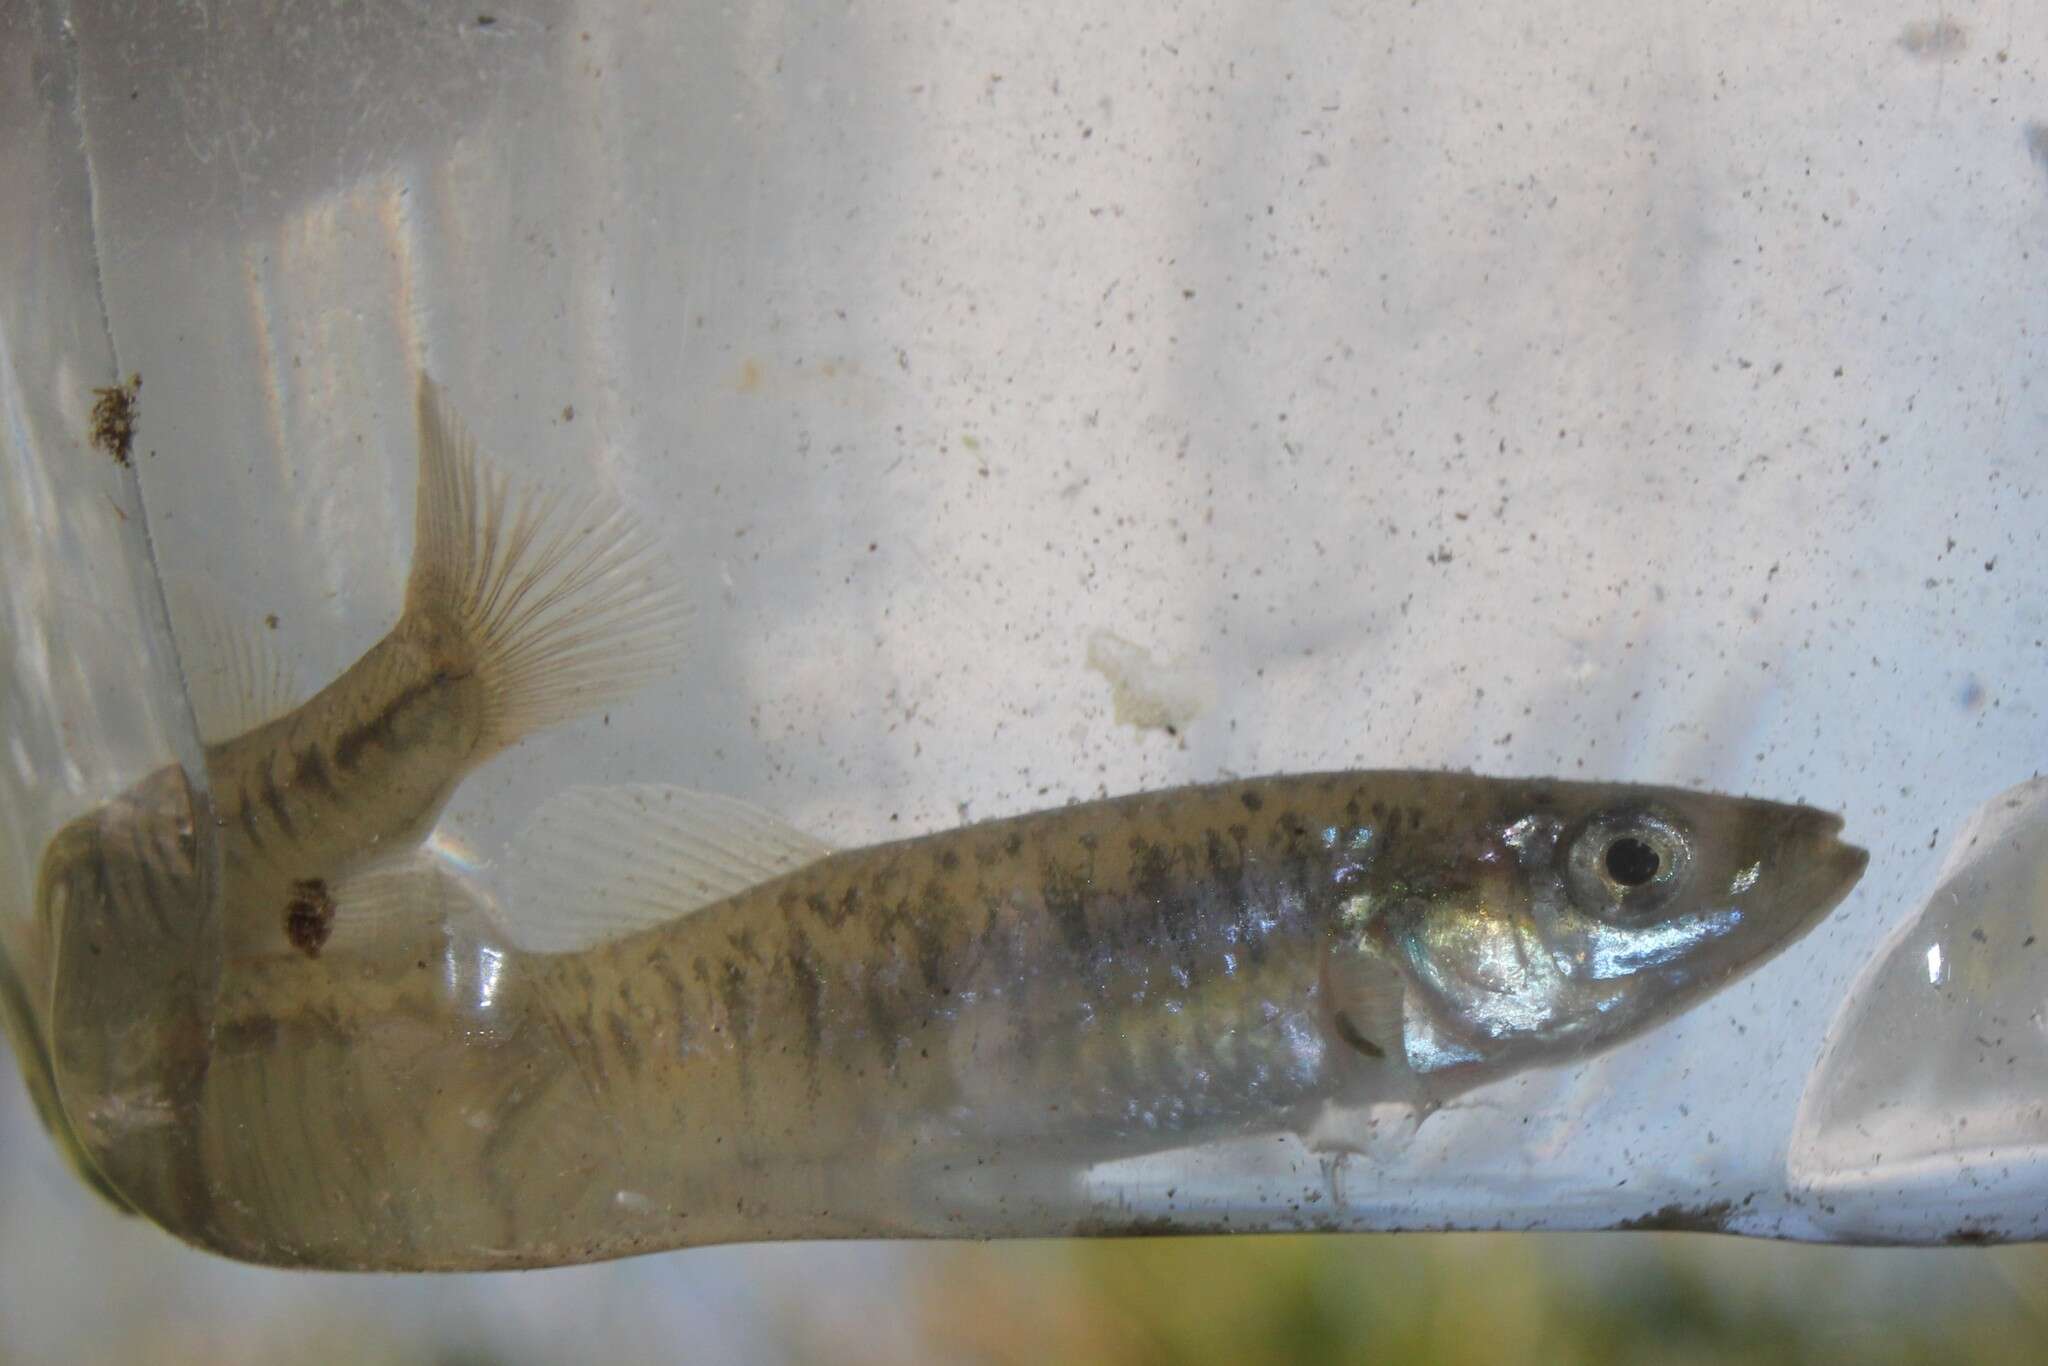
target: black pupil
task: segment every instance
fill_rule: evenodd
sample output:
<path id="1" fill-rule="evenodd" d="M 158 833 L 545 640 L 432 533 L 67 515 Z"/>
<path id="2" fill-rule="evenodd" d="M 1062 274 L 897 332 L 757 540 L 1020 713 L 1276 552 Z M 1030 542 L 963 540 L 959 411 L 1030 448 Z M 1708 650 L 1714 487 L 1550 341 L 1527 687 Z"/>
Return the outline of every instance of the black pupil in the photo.
<path id="1" fill-rule="evenodd" d="M 1626 887 L 1642 886 L 1655 878 L 1660 868 L 1660 858 L 1656 850 L 1643 841 L 1628 836 L 1614 840 L 1608 845 L 1605 856 L 1606 869 L 1616 883 Z"/>

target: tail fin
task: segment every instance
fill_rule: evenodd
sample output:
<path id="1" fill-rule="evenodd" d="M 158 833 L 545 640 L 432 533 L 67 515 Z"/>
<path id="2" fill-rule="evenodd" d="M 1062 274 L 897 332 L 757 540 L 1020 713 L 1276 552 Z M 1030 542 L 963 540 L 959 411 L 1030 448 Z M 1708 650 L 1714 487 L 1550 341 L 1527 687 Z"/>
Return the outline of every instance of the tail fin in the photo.
<path id="1" fill-rule="evenodd" d="M 486 684 L 484 745 L 490 750 L 628 695 L 674 660 L 688 613 L 671 577 L 664 574 L 654 544 L 628 512 L 600 493 L 577 495 L 513 483 L 486 462 L 433 381 L 421 373 L 418 390 L 419 466 L 414 557 L 405 611 L 450 614 L 479 652 L 478 669 Z"/>

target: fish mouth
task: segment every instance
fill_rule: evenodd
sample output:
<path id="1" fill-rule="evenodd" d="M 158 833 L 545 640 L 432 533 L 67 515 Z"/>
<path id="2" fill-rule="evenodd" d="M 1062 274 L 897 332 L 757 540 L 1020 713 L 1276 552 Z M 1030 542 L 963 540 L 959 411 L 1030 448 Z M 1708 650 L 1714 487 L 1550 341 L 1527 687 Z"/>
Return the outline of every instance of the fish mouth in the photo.
<path id="1" fill-rule="evenodd" d="M 1819 836 L 1829 838 L 1838 838 L 1844 828 L 1844 819 L 1840 814 L 1811 808 L 1804 808 L 1802 814 L 1810 828 Z"/>
<path id="2" fill-rule="evenodd" d="M 1710 969 L 1702 959 L 1699 981 L 1721 987 L 1760 968 L 1800 941 L 1831 915 L 1857 884 L 1870 860 L 1866 850 L 1837 838 L 1845 823 L 1839 815 L 1805 807 L 1781 808 L 1771 814 L 1777 834 L 1767 847 L 1766 860 L 1773 873 L 1769 896 L 1745 908 L 1740 928 L 1721 939 Z"/>
<path id="3" fill-rule="evenodd" d="M 1788 915 L 1782 942 L 1788 943 L 1800 937 L 1834 910 L 1859 882 L 1869 863 L 1869 851 L 1839 838 L 1845 823 L 1841 814 L 1801 807 L 1780 843 L 1777 855 L 1780 866 L 1791 873 L 1783 903 Z"/>

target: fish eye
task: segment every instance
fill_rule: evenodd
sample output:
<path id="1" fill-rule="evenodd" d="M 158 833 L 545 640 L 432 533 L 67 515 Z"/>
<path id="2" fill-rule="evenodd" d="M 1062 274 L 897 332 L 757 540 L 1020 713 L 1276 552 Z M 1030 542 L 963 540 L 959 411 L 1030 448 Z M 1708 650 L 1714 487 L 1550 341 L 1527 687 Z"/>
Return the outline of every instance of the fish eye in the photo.
<path id="1" fill-rule="evenodd" d="M 1574 900 L 1587 912 L 1608 920 L 1638 921 L 1661 912 L 1688 880 L 1692 859 L 1686 832 L 1674 819 L 1653 810 L 1632 810 L 1599 814 L 1590 819 L 1569 846 L 1567 872 Z"/>
<path id="2" fill-rule="evenodd" d="M 1606 847 L 1604 862 L 1608 877 L 1619 886 L 1637 887 L 1648 883 L 1654 879 L 1662 867 L 1662 855 L 1652 844 L 1631 835 L 1624 835 L 1612 840 Z"/>

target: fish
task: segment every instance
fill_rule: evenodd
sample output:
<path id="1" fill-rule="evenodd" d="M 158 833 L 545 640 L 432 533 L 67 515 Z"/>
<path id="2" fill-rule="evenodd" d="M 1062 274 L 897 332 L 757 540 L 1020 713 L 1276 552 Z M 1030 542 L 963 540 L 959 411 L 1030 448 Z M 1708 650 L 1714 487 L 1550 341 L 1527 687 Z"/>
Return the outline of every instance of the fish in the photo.
<path id="1" fill-rule="evenodd" d="M 657 657 L 675 617 L 636 548 L 617 565 L 574 533 L 622 542 L 613 517 L 537 518 L 548 533 L 494 539 L 508 496 L 422 380 L 419 565 L 393 635 L 304 707 L 209 749 L 206 790 L 167 768 L 60 832 L 45 854 L 38 901 L 54 964 L 44 1005 L 52 1131 L 122 1204 L 200 1248 L 258 1264 L 372 1271 L 457 1271 L 565 1265 L 718 1242 L 888 1236 L 1056 1236 L 1150 1228 L 1160 1212 L 1093 1189 L 1088 1174 L 1125 1159 L 1288 1138 L 1320 1156 L 1396 1165 L 1430 1115 L 1489 1083 L 1598 1056 L 1673 1019 L 1782 952 L 1848 896 L 1868 861 L 1833 814 L 1800 805 L 1665 787 L 1442 772 L 1354 771 L 1266 776 L 1105 798 L 844 850 L 734 797 L 657 784 L 572 787 L 544 801 L 488 871 L 450 859 L 425 839 L 450 791 L 490 753 L 644 679 L 590 661 Z M 543 544 L 562 606 L 535 644 L 519 612 L 492 614 Z M 1257 1195 L 1225 1174 L 1217 1191 L 1280 1227 L 1326 1177 Z M 506 657 L 569 671 L 538 682 L 504 666 Z M 329 785 L 300 776 L 313 752 Z"/>

